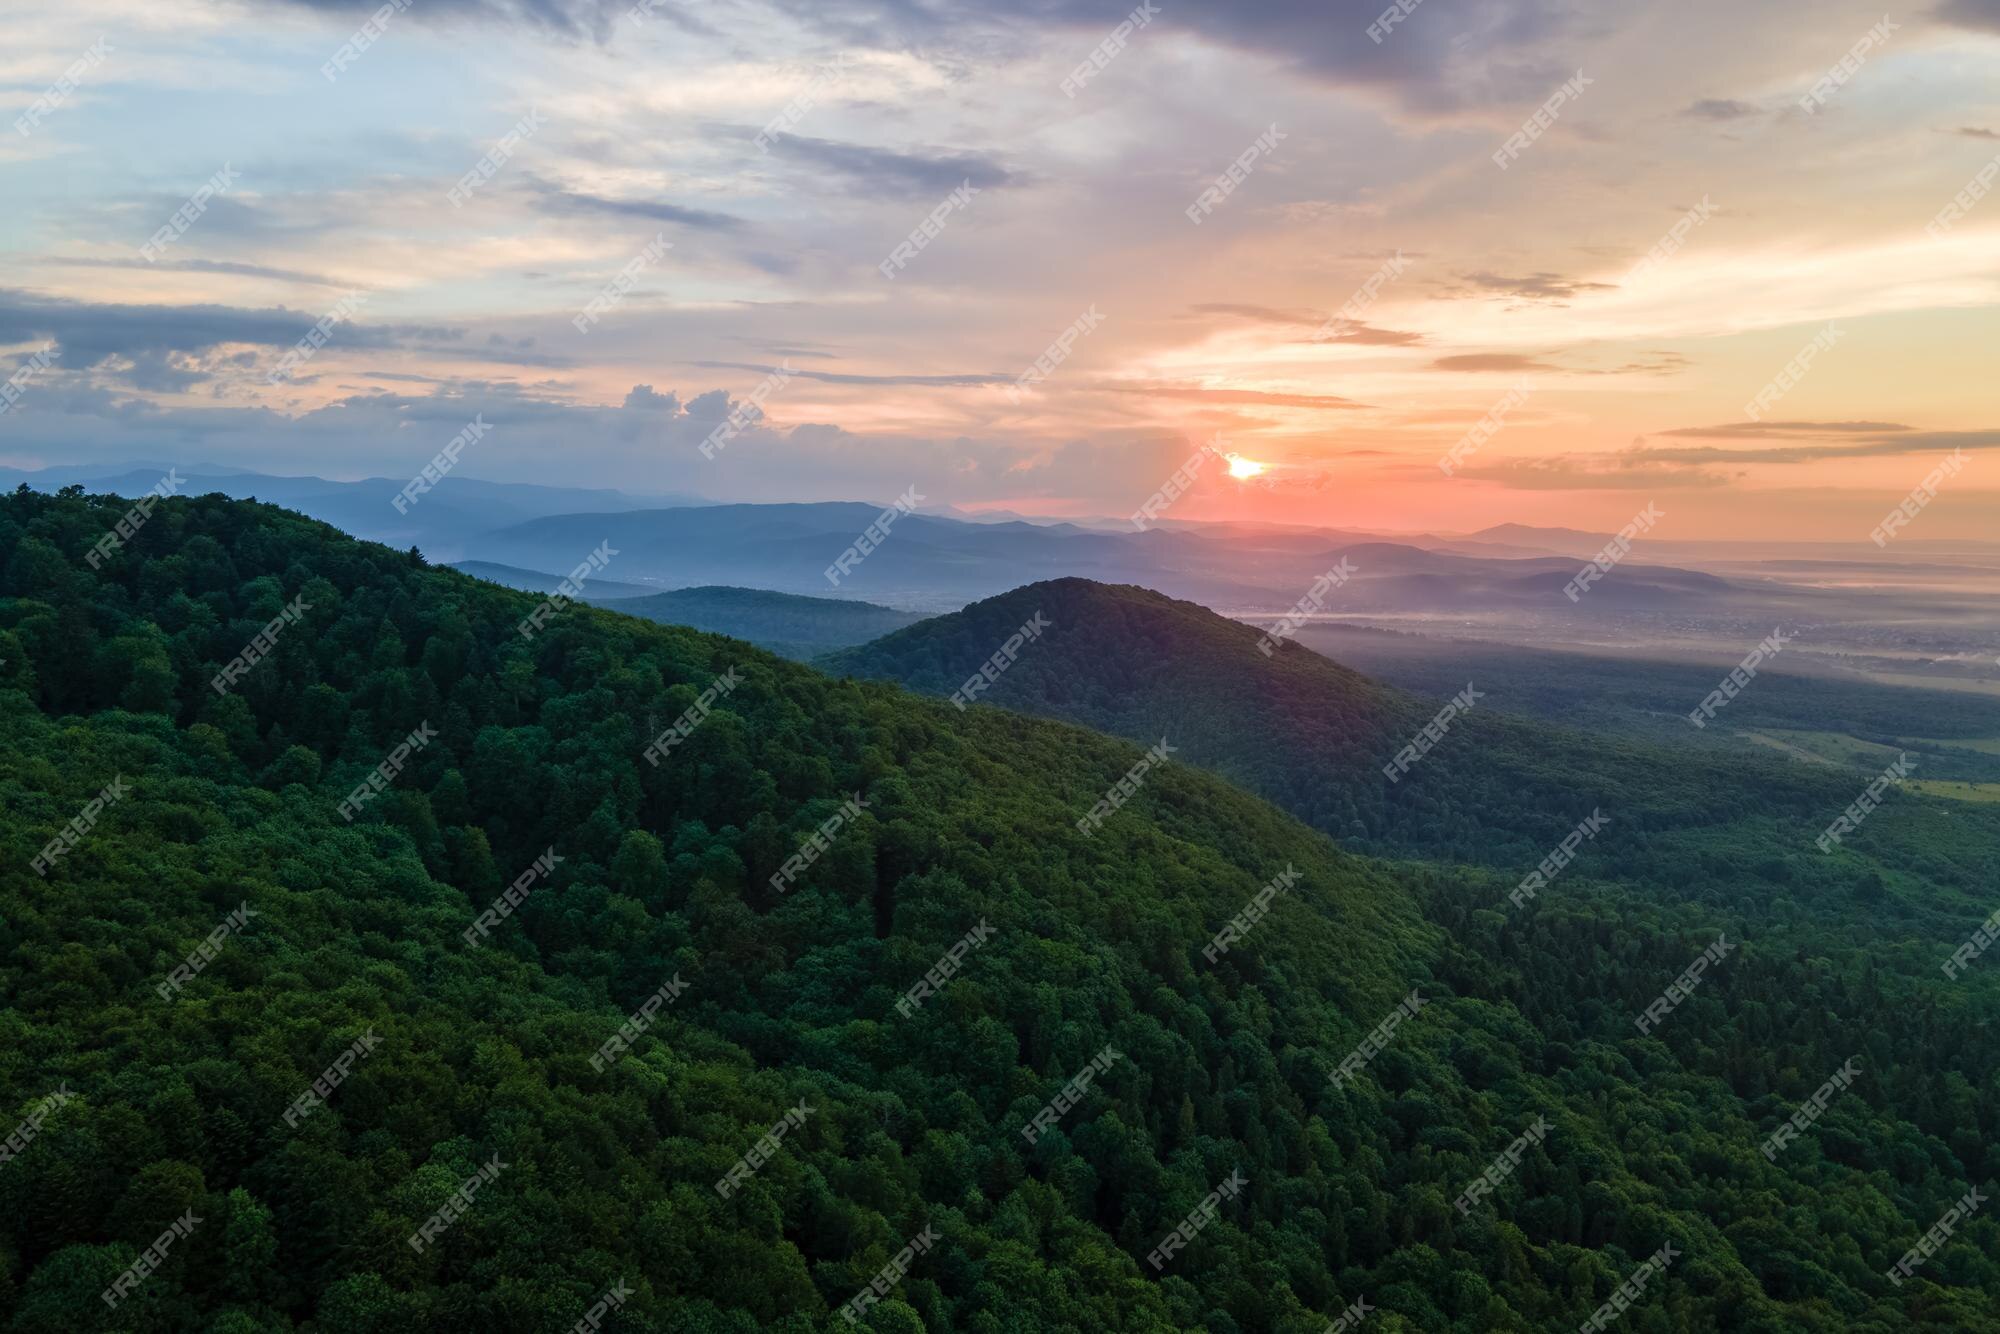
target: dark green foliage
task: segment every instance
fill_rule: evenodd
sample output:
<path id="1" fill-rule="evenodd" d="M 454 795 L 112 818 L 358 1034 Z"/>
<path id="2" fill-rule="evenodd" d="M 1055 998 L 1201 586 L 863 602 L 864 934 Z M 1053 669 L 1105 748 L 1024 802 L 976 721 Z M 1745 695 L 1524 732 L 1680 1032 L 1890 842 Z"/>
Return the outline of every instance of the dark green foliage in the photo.
<path id="1" fill-rule="evenodd" d="M 926 1224 L 941 1239 L 869 1318 L 875 1330 L 1312 1333 L 1362 1295 L 1384 1331 L 1572 1328 L 1665 1239 L 1686 1254 L 1624 1321 L 1636 1330 L 2000 1329 L 1995 1223 L 1981 1215 L 1900 1290 L 1881 1275 L 1969 1183 L 1991 1179 L 2000 1114 L 1990 968 L 1947 987 L 1935 964 L 1970 928 L 1995 869 L 1985 827 L 1889 820 L 1830 878 L 1755 879 L 1749 857 L 1788 861 L 1703 820 L 1691 798 L 1661 806 L 1654 857 L 1693 858 L 1667 886 L 1575 875 L 1518 917 L 1491 872 L 1367 861 L 1197 769 L 1169 762 L 1091 839 L 1074 822 L 1140 756 L 1137 747 L 1076 728 L 824 677 L 731 640 L 571 606 L 531 641 L 515 628 L 537 602 L 254 503 L 169 500 L 101 572 L 80 560 L 125 503 L 17 494 L 0 503 L 0 1110 L 14 1126 L 59 1085 L 76 1095 L 0 1173 L 0 1316 L 12 1330 L 564 1331 L 621 1278 L 636 1292 L 609 1330 L 797 1333 L 847 1327 L 834 1313 Z M 1756 1148 L 1792 1105 L 1856 1050 L 1868 1076 L 1775 1165 Z M 1747 942 L 1653 1038 L 1629 1021 L 1722 927 Z M 1450 1202 L 1539 1111 L 1554 1130 L 1490 1201 L 1463 1218 Z M 203 1220 L 129 1302 L 108 1316 L 97 1294 L 183 1211 Z M 1246 941 L 1212 964 L 1201 946 L 1287 864 L 1303 879 Z M 1412 986 L 1432 1001 L 1349 1086 L 1327 1074 Z M 1234 1169 L 1250 1183 L 1160 1275 L 1144 1256 Z M 1033 1147 L 1019 1128 L 1108 1042 L 1124 1057 Z M 551 847 L 563 861 L 477 949 L 461 938 L 476 913 Z M 115 775 L 131 789 L 44 879 L 27 863 Z M 740 1194 L 720 1199 L 716 1180 L 801 1099 L 814 1111 Z M 868 808 L 786 894 L 769 877 L 855 791 Z M 980 920 L 995 930 L 940 993 L 905 1018 L 893 1002 Z M 507 1166 L 433 1247 L 418 1255 L 405 1239 L 494 1154 Z M 640 750 L 730 668 L 743 680 L 657 769 Z M 290 600 L 310 608 L 225 698 L 208 681 Z M 677 975 L 687 991 L 608 1069 L 590 1059 L 639 1003 Z M 335 808 L 421 722 L 437 733 L 350 825 Z M 242 903 L 255 913 L 171 1003 L 154 987 Z M 380 1045 L 295 1129 L 285 1109 L 369 1029 Z M 1564 828 L 1590 800 L 1523 791 Z M 1497 796 L 1478 797 L 1475 827 L 1504 826 Z M 1815 794 L 1775 797 L 1774 827 Z"/>

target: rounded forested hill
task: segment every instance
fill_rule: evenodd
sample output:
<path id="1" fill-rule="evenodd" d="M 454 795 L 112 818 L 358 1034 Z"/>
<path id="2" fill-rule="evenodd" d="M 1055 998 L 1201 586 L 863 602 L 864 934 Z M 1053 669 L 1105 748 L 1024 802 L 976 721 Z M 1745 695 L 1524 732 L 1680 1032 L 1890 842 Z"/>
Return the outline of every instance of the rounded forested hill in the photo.
<path id="1" fill-rule="evenodd" d="M 831 674 L 895 681 L 940 696 L 961 690 L 1023 624 L 1039 615 L 1049 625 L 971 697 L 975 702 L 1073 722 L 1149 744 L 1164 734 L 1186 758 L 1267 799 L 1355 850 L 1525 869 L 1534 865 L 1585 816 L 1600 808 L 1619 824 L 1620 837 L 1599 841 L 1586 855 L 1619 874 L 1670 875 L 1683 887 L 1703 872 L 1698 859 L 1676 841 L 1688 832 L 1733 828 L 1733 837 L 1791 854 L 1801 875 L 1815 858 L 1812 839 L 1855 796 L 1851 774 L 1598 734 L 1515 716 L 1522 702 L 1475 674 L 1451 685 L 1470 702 L 1438 724 L 1447 697 L 1427 698 L 1381 684 L 1307 648 L 1149 589 L 1069 578 L 1031 584 L 814 661 Z M 1428 729 L 1424 753 L 1391 780 L 1383 769 Z M 2000 838 L 2000 824 L 1972 811 L 1969 815 Z"/>
<path id="2" fill-rule="evenodd" d="M 1091 837 L 1076 822 L 1142 760 L 1141 748 L 1075 728 L 829 678 L 737 642 L 573 604 L 530 639 L 518 629 L 538 603 L 270 507 L 209 497 L 165 501 L 99 570 L 83 558 L 130 506 L 121 499 L 19 492 L 0 501 L 0 1114 L 0 1323 L 10 1330 L 566 1331 L 616 1290 L 609 1331 L 821 1331 L 919 1235 L 936 1235 L 863 1322 L 878 1331 L 1272 1331 L 1315 1334 L 1359 1299 L 1382 1330 L 1573 1329 L 1664 1244 L 1683 1254 L 1624 1319 L 1633 1330 L 1999 1328 L 1992 1224 L 1981 1216 L 1900 1289 L 1881 1276 L 1958 1196 L 1995 1132 L 1990 1039 L 1936 1007 L 1919 1016 L 1891 976 L 1858 987 L 1847 962 L 1741 950 L 1662 1038 L 1634 1038 L 1628 1020 L 1712 935 L 1710 920 L 1685 903 L 1616 925 L 1580 909 L 1512 933 L 1481 917 L 1454 940 L 1425 905 L 1494 892 L 1476 874 L 1375 865 L 1177 759 L 1149 770 Z M 1864 1043 L 1870 1075 L 1776 1165 L 1756 1147 L 1815 1085 L 1869 1002 L 1930 1030 Z M 1541 1115 L 1551 1128 L 1489 1199 L 1462 1213 L 1451 1202 Z M 1205 946 L 1286 870 L 1298 878 L 1225 953 Z M 1409 1014 L 1349 1081 L 1328 1077 L 1401 1004 Z M 101 1297 L 170 1229 L 163 1256 L 112 1310 Z M 653 766 L 642 752 L 679 721 L 687 735 Z M 233 689 L 210 683 L 264 635 Z M 1193 1240 L 1159 1266 L 1147 1260 L 1177 1228 Z M 1077 1098 L 1054 1099 L 1094 1062 L 1104 1069 Z M 1063 1110 L 1031 1145 L 1021 1131 L 1052 1104 Z M 898 1008 L 931 969 L 936 993 Z M 782 893 L 771 881 L 816 851 Z"/>

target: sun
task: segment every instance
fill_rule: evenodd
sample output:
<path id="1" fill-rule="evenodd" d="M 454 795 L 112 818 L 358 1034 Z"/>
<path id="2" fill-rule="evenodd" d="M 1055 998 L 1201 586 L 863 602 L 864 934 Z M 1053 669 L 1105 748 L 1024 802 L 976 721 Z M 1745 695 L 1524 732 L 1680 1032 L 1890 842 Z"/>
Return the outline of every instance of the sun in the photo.
<path id="1" fill-rule="evenodd" d="M 1231 477 L 1241 479 L 1253 478 L 1266 472 L 1267 464 L 1238 455 L 1232 454 L 1228 456 L 1228 472 Z"/>

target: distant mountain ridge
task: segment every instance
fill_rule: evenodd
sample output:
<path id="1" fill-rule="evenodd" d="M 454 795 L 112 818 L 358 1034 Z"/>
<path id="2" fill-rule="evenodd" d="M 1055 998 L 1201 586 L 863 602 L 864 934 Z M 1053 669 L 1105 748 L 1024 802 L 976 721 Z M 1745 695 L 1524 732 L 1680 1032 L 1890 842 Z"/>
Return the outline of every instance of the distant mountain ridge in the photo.
<path id="1" fill-rule="evenodd" d="M 465 555 L 468 544 L 486 531 L 552 513 L 607 512 L 682 503 L 705 504 L 696 496 L 635 497 L 612 489 L 589 489 L 487 481 L 453 471 L 399 510 L 393 503 L 437 451 L 410 460 L 411 476 L 338 481 L 312 476 L 279 476 L 201 464 L 77 465 L 33 471 L 0 468 L 0 484 L 47 490 L 78 483 L 90 490 L 137 497 L 151 491 L 171 471 L 183 482 L 177 493 L 184 496 L 218 493 L 237 499 L 256 499 L 293 508 L 363 539 L 406 548 L 414 545 L 434 559 L 451 560 Z"/>
<path id="2" fill-rule="evenodd" d="M 1217 607 L 1278 609 L 1292 604 L 1319 574 L 1348 558 L 1358 569 L 1333 606 L 1340 611 L 1386 613 L 1519 610 L 1557 617 L 1580 614 L 1562 591 L 1580 566 L 1568 557 L 1497 558 L 1377 540 L 1335 542 L 1312 530 L 1278 530 L 1248 525 L 1170 526 L 1123 532 L 1011 521 L 971 524 L 920 512 L 896 517 L 858 565 L 830 580 L 826 570 L 883 512 L 882 507 L 849 501 L 780 505 L 730 505 L 537 518 L 490 532 L 475 543 L 478 559 L 561 569 L 607 539 L 636 576 L 696 584 L 742 584 L 807 595 L 857 597 L 914 610 L 947 611 L 1038 578 L 1085 577 L 1107 584 L 1141 584 Z M 1630 560 L 1590 591 L 1590 615 L 1724 605 L 1744 591 L 1717 576 Z"/>
<path id="3" fill-rule="evenodd" d="M 794 660 L 804 661 L 830 651 L 862 643 L 922 621 L 921 615 L 858 601 L 808 597 L 762 590 L 722 586 L 704 586 L 603 601 L 609 609 L 663 623 L 732 636 Z"/>
<path id="4" fill-rule="evenodd" d="M 545 594 L 552 591 L 563 581 L 564 575 L 485 561 L 460 561 L 443 563 L 462 573 L 507 587 Z M 583 587 L 583 601 L 614 601 L 653 595 L 665 591 L 657 587 L 592 577 Z"/>
<path id="5" fill-rule="evenodd" d="M 921 615 L 852 600 L 817 598 L 741 587 L 707 586 L 667 590 L 593 577 L 583 583 L 579 599 L 657 622 L 733 636 L 797 661 L 869 641 L 922 620 Z M 547 593 L 556 589 L 564 576 L 486 562 L 468 561 L 451 566 L 463 573 L 524 591 Z"/>
<path id="6" fill-rule="evenodd" d="M 357 482 L 208 473 L 203 465 L 181 471 L 191 488 L 276 500 L 357 535 L 451 562 L 478 562 L 529 570 L 568 570 L 614 533 L 617 561 L 602 573 L 600 588 L 730 586 L 874 603 L 914 613 L 946 612 L 1035 580 L 1073 576 L 1150 587 L 1240 616 L 1279 612 L 1293 605 L 1324 571 L 1346 559 L 1357 569 L 1321 613 L 1401 624 L 1447 618 L 1526 643 L 1569 634 L 1601 643 L 1757 639 L 1778 623 L 1826 626 L 1838 639 L 1834 652 L 1870 646 L 1876 625 L 1907 625 L 1920 647 L 1970 653 L 2000 628 L 1988 587 L 1951 587 L 1945 576 L 1908 567 L 1923 554 L 1918 543 L 1829 579 L 1823 571 L 1749 559 L 1742 544 L 1659 541 L 1649 536 L 1577 603 L 1564 590 L 1604 539 L 1580 530 L 1502 524 L 1462 538 L 1426 533 L 1384 536 L 1349 530 L 1240 521 L 1201 524 L 1169 518 L 1142 531 L 1100 520 L 1041 522 L 927 506 L 876 529 L 884 505 L 857 501 L 709 505 L 696 497 L 641 497 L 615 492 L 491 483 L 454 472 L 400 514 L 392 503 L 407 483 L 384 477 Z M 125 494 L 142 494 L 160 479 L 153 471 L 77 468 L 8 474 L 45 488 L 74 473 Z M 865 540 L 865 558 L 828 578 L 829 566 Z M 1800 544 L 1793 556 L 1838 547 Z M 1994 547 L 1992 574 L 2000 584 L 2000 547 Z"/>

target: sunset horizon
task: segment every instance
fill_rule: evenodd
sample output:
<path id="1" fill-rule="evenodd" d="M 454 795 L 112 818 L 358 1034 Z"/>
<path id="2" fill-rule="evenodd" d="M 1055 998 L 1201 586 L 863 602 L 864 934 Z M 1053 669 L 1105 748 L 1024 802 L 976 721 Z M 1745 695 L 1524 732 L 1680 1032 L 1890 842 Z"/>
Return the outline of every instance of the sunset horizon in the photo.
<path id="1" fill-rule="evenodd" d="M 1721 8 L 1586 18 L 1542 1 L 1456 12 L 1439 1 L 1291 16 L 1284 6 L 990 7 L 964 15 L 744 5 L 727 32 L 669 5 L 201 3 L 164 12 L 95 0 L 18 18 L 0 166 L 14 185 L 0 341 L 27 379 L 0 426 L 0 465 L 23 468 L 174 458 L 340 480 L 407 474 L 478 414 L 493 430 L 464 459 L 465 475 L 749 501 L 888 498 L 914 483 L 933 502 L 1052 518 L 1125 513 L 1206 440 L 1265 466 L 1256 477 L 1203 476 L 1176 516 L 1389 531 L 1470 531 L 1506 522 L 1607 530 L 1657 499 L 1676 539 L 1859 540 L 1945 459 L 1961 466 L 1911 535 L 1979 538 L 2000 497 L 1986 462 L 2000 438 L 1990 387 L 2000 205 L 1980 203 L 2000 166 L 2000 12 L 1977 0 L 1891 17 L 1865 7 L 1739 15 Z M 732 411 L 740 428 L 723 451 L 698 450 Z"/>

